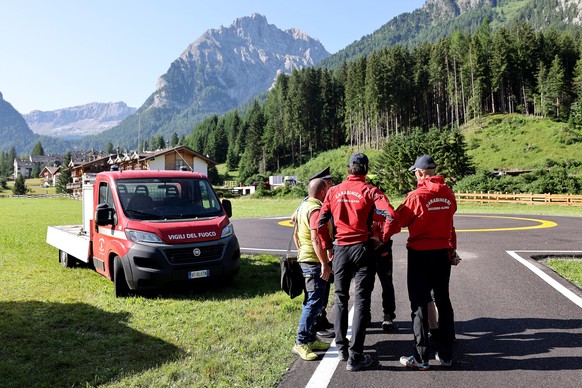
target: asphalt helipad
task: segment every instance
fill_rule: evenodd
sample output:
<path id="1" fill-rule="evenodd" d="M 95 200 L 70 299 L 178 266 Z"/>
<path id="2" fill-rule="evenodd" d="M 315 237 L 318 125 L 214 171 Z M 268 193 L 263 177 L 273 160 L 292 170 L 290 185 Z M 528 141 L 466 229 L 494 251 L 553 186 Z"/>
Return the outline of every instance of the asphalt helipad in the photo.
<path id="1" fill-rule="evenodd" d="M 580 290 L 531 258 L 552 255 L 582 255 L 582 217 L 460 214 L 454 218 L 458 234 L 458 251 L 463 260 L 452 272 L 450 289 L 455 315 L 457 338 L 453 367 L 449 369 L 435 366 L 425 372 L 407 370 L 399 364 L 399 356 L 412 354 L 412 340 L 409 303 L 406 288 L 406 232 L 394 236 L 394 282 L 396 294 L 398 332 L 385 334 L 381 329 L 381 291 L 378 281 L 372 298 L 372 323 L 367 332 L 365 351 L 372 355 L 375 362 L 369 370 L 357 372 L 346 371 L 344 362 L 338 362 L 333 347 L 326 353 L 321 353 L 320 361 L 308 362 L 298 359 L 285 376 L 280 387 L 353 387 L 357 386 L 378 387 L 492 387 L 543 387 L 578 387 L 582 378 L 582 294 Z M 233 219 L 243 253 L 267 253 L 283 255 L 288 249 L 292 231 L 288 218 Z"/>

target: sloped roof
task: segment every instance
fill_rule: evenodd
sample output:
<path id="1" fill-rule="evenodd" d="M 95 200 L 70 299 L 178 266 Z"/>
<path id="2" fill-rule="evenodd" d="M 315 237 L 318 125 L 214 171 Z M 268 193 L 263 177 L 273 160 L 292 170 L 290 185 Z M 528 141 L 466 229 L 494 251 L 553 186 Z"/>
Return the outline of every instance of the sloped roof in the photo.
<path id="1" fill-rule="evenodd" d="M 55 173 L 62 167 L 58 166 L 45 166 L 41 172 L 41 175 L 46 169 L 51 175 L 55 175 Z"/>
<path id="2" fill-rule="evenodd" d="M 217 162 L 197 152 L 186 146 L 179 146 L 174 148 L 157 151 L 151 154 L 144 155 L 140 155 L 144 161 L 154 159 L 159 156 L 180 151 L 184 151 L 207 162 L 208 164 L 215 165 L 217 164 Z"/>
<path id="3" fill-rule="evenodd" d="M 18 168 L 29 167 L 31 168 L 35 166 L 34 165 L 30 160 L 16 159 L 15 158 L 16 166 L 17 164 Z"/>

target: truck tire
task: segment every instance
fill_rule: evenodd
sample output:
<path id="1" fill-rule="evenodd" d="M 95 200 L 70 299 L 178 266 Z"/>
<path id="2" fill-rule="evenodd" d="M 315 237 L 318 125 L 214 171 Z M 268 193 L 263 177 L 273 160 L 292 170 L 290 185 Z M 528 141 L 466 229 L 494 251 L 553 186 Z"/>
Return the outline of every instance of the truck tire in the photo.
<path id="1" fill-rule="evenodd" d="M 59 250 L 59 261 L 62 267 L 66 268 L 70 268 L 74 266 L 75 262 L 75 258 L 71 256 L 67 253 L 61 250 Z"/>
<path id="2" fill-rule="evenodd" d="M 113 260 L 114 272 L 113 276 L 115 297 L 127 297 L 130 293 L 130 289 L 127 283 L 124 270 L 123 265 L 119 256 L 115 256 Z"/>

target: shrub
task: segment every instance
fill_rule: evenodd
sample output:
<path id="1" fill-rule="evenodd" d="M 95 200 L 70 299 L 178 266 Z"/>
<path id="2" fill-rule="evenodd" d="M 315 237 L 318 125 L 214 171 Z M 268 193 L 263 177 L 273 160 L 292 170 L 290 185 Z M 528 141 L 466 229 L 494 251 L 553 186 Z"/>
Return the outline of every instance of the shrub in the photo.
<path id="1" fill-rule="evenodd" d="M 491 173 L 482 171 L 476 174 L 468 176 L 459 181 L 455 186 L 455 191 L 460 192 L 492 192 L 515 193 L 525 193 L 578 194 L 582 193 L 582 180 L 569 174 L 567 169 L 562 167 L 555 167 L 551 169 L 543 169 L 517 176 L 501 175 L 503 176 L 496 176 Z"/>

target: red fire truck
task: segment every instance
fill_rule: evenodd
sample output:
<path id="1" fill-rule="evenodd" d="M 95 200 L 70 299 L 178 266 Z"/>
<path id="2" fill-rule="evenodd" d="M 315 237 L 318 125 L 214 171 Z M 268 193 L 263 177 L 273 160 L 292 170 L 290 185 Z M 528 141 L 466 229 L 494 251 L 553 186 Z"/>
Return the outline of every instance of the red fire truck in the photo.
<path id="1" fill-rule="evenodd" d="M 109 171 L 83 176 L 83 225 L 48 226 L 46 242 L 59 250 L 59 261 L 63 267 L 71 267 L 77 260 L 89 264 L 99 273 L 113 281 L 116 297 L 126 296 L 133 290 L 157 289 L 174 282 L 214 278 L 229 282 L 240 270 L 240 247 L 229 218 L 232 214 L 231 202 L 227 200 L 220 201 L 205 175 L 187 171 L 168 171 L 138 170 L 132 171 Z"/>

